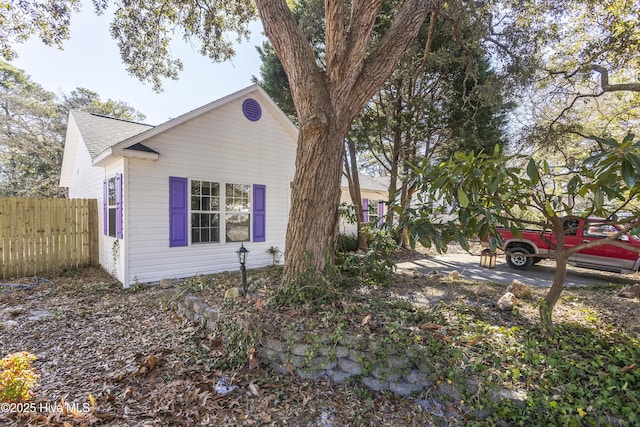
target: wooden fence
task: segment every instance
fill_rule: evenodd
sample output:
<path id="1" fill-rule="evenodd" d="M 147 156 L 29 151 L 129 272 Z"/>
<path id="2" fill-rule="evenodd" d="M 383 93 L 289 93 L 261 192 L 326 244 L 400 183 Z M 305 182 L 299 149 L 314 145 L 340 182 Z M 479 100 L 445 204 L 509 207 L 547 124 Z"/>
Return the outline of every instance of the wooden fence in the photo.
<path id="1" fill-rule="evenodd" d="M 49 275 L 64 269 L 98 264 L 98 220 L 97 201 L 93 199 L 43 199 L 21 198 L 0 198 L 0 273 L 3 279 L 41 275 Z"/>

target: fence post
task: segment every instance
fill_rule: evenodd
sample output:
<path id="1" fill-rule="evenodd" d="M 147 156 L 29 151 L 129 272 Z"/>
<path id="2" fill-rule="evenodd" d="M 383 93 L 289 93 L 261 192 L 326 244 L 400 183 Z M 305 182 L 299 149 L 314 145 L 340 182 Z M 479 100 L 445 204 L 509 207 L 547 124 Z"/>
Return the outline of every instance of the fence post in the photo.
<path id="1" fill-rule="evenodd" d="M 95 266 L 99 265 L 99 249 L 98 218 L 98 214 L 97 199 L 89 199 L 89 226 L 88 235 L 89 241 L 90 265 Z"/>

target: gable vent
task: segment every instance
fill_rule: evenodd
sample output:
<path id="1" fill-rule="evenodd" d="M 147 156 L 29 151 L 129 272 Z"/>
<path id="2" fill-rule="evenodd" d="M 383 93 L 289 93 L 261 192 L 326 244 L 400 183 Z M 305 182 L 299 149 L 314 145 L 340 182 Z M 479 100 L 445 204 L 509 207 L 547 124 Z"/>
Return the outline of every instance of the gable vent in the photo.
<path id="1" fill-rule="evenodd" d="M 246 118 L 251 121 L 258 121 L 261 117 L 262 112 L 260 104 L 253 98 L 249 98 L 243 101 L 242 108 L 243 112 Z"/>

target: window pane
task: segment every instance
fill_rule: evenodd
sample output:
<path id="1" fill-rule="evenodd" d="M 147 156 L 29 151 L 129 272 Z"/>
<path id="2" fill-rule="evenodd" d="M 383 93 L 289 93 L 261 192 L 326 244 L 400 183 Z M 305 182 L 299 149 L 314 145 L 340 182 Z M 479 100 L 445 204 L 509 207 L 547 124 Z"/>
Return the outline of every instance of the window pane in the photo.
<path id="1" fill-rule="evenodd" d="M 219 183 L 211 183 L 211 195 L 220 197 L 219 196 L 220 194 L 220 187 Z"/>
<path id="2" fill-rule="evenodd" d="M 219 197 L 212 197 L 210 201 L 210 210 L 213 211 L 219 211 L 220 209 L 220 202 Z"/>
<path id="3" fill-rule="evenodd" d="M 197 196 L 192 196 L 191 199 L 191 209 L 196 211 L 201 210 L 200 202 L 200 198 Z"/>
<path id="4" fill-rule="evenodd" d="M 192 195 L 200 195 L 201 193 L 201 182 L 199 181 L 192 181 L 191 184 L 191 191 Z"/>
<path id="5" fill-rule="evenodd" d="M 232 242 L 249 241 L 249 234 L 250 214 L 244 214 L 235 213 L 225 215 L 226 227 L 226 242 Z"/>
<path id="6" fill-rule="evenodd" d="M 195 229 L 192 229 L 192 243 L 199 243 L 200 241 L 200 237 L 199 239 L 200 233 L 199 235 L 199 230 Z"/>
<path id="7" fill-rule="evenodd" d="M 250 208 L 250 197 L 249 199 L 250 186 L 242 184 L 226 184 L 225 189 L 226 192 L 225 197 L 225 209 L 230 212 L 249 212 Z"/>
<path id="8" fill-rule="evenodd" d="M 116 237 L 116 209 L 115 207 L 111 207 L 109 208 L 108 217 L 108 235 L 112 237 Z"/>
<path id="9" fill-rule="evenodd" d="M 203 182 L 202 187 L 202 194 L 205 195 L 210 195 L 211 193 L 210 183 L 206 182 Z"/>
<path id="10" fill-rule="evenodd" d="M 115 206 L 116 204 L 116 179 L 111 177 L 108 181 L 108 205 L 111 206 Z"/>

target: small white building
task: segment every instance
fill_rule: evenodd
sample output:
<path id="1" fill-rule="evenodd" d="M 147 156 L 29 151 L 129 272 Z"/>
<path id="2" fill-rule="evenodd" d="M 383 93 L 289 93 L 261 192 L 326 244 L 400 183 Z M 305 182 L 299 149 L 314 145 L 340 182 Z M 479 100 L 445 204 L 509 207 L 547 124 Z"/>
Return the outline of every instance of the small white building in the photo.
<path id="1" fill-rule="evenodd" d="M 379 223 L 384 220 L 384 216 L 386 212 L 388 200 L 388 195 L 389 177 L 371 177 L 361 173 L 359 178 L 364 218 L 365 223 Z M 349 189 L 348 181 L 344 175 L 341 182 L 341 203 L 353 204 Z M 348 223 L 341 217 L 340 226 L 340 232 L 346 234 L 357 234 L 357 225 Z"/>
<path id="2" fill-rule="evenodd" d="M 250 251 L 246 267 L 253 268 L 272 264 L 273 257 L 266 252 L 271 246 L 283 251 L 290 204 L 290 184 L 294 176 L 297 129 L 261 87 L 254 85 L 156 126 L 145 125 L 80 111 L 72 111 L 69 117 L 60 182 L 60 186 L 69 188 L 69 198 L 97 198 L 99 208 L 100 264 L 126 287 L 136 283 L 156 282 L 164 278 L 180 278 L 235 269 L 239 267 L 236 251 L 243 245 Z"/>

